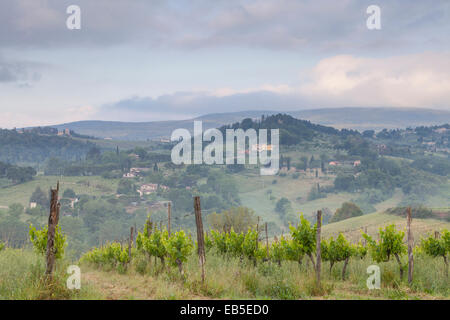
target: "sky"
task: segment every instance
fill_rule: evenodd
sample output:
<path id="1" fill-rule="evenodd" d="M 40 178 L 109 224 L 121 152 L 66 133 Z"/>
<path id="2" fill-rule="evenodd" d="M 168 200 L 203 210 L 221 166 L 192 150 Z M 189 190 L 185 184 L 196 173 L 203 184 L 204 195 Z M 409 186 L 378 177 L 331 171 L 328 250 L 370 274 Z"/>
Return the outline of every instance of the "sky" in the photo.
<path id="1" fill-rule="evenodd" d="M 82 120 L 145 121 L 184 119 L 204 114 L 248 110 L 277 110 L 281 111 L 350 106 L 373 107 L 414 107 L 450 110 L 450 0 L 339 0 L 151 0 L 1 0 L 0 5 L 0 127 L 7 128 L 56 124 Z M 81 29 L 69 30 L 65 23 L 70 16 L 66 11 L 71 4 L 81 8 Z M 381 30 L 368 30 L 366 23 L 369 15 L 366 10 L 372 4 L 380 7 Z"/>

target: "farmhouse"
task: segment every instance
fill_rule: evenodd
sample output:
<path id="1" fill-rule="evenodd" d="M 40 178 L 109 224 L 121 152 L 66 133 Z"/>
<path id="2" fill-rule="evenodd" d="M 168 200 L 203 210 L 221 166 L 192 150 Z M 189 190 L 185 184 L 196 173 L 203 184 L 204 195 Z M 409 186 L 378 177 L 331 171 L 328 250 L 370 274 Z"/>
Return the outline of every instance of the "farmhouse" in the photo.
<path id="1" fill-rule="evenodd" d="M 133 178 L 137 176 L 133 173 L 130 172 L 128 173 L 123 174 L 123 178 Z"/>
<path id="2" fill-rule="evenodd" d="M 145 184 L 141 185 L 140 190 L 139 188 L 140 193 L 145 194 L 150 194 L 157 191 L 158 187 L 158 184 L 154 184 L 150 183 L 151 184 Z"/>
<path id="3" fill-rule="evenodd" d="M 268 144 L 256 144 L 252 145 L 252 151 L 258 151 L 256 152 L 267 151 L 271 151 L 272 149 L 272 145 Z"/>

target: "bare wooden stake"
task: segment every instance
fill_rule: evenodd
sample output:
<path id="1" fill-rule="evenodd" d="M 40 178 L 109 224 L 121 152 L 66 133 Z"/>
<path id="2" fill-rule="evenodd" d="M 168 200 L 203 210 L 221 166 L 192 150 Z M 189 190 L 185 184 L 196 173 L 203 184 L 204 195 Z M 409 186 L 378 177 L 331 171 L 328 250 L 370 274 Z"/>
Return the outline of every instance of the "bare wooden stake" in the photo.
<path id="1" fill-rule="evenodd" d="M 407 232 L 408 252 L 408 282 L 411 286 L 413 279 L 414 262 L 413 255 L 413 237 L 411 231 L 411 223 L 412 219 L 411 208 L 410 206 L 407 210 Z"/>
<path id="2" fill-rule="evenodd" d="M 439 239 L 440 235 L 439 231 L 435 231 L 435 239 Z"/>
<path id="3" fill-rule="evenodd" d="M 205 264 L 206 260 L 205 256 L 204 237 L 203 225 L 202 221 L 201 210 L 200 197 L 195 195 L 194 200 L 194 207 L 196 223 L 197 231 L 198 254 L 199 258 L 199 263 L 201 267 L 202 277 L 202 284 L 204 284 L 205 278 Z"/>
<path id="4" fill-rule="evenodd" d="M 259 238 L 259 230 L 260 218 L 258 215 L 257 220 L 256 230 L 258 235 L 258 240 Z"/>
<path id="5" fill-rule="evenodd" d="M 321 229 L 322 215 L 322 211 L 319 210 L 317 213 L 317 223 L 316 244 L 316 276 L 317 286 L 320 286 L 320 282 L 321 264 Z"/>
<path id="6" fill-rule="evenodd" d="M 151 221 L 149 217 L 146 222 L 147 228 L 147 237 L 151 237 L 150 236 L 152 232 L 153 227 L 153 223 Z"/>
<path id="7" fill-rule="evenodd" d="M 168 234 L 170 237 L 171 233 L 171 202 L 168 202 Z"/>
<path id="8" fill-rule="evenodd" d="M 134 233 L 134 229 L 132 226 L 130 229 L 130 236 L 129 240 L 128 249 L 129 261 L 131 261 L 132 254 L 131 253 L 131 249 L 133 245 Z"/>
<path id="9" fill-rule="evenodd" d="M 268 236 L 268 226 L 266 221 L 265 225 L 265 229 L 266 241 L 266 251 L 267 257 L 269 260 L 269 251 Z"/>
<path id="10" fill-rule="evenodd" d="M 59 180 L 56 189 L 51 189 L 50 212 L 48 222 L 48 227 L 47 246 L 46 255 L 47 261 L 46 274 L 51 280 L 53 271 L 55 266 L 56 258 L 55 237 L 58 223 L 59 221 L 60 203 L 58 202 Z"/>
<path id="11" fill-rule="evenodd" d="M 364 247 L 368 246 L 367 245 L 367 241 L 364 237 Z M 367 225 L 364 230 L 364 233 L 367 234 Z"/>

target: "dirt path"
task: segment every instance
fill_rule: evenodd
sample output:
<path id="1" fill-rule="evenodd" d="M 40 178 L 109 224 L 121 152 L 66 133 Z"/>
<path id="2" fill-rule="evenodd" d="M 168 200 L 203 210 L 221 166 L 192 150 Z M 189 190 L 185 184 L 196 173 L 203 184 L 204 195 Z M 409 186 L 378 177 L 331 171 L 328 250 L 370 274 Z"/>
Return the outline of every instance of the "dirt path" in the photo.
<path id="1" fill-rule="evenodd" d="M 187 289 L 181 282 L 169 282 L 166 280 L 137 274 L 129 275 L 122 275 L 115 272 L 105 272 L 94 270 L 89 270 L 82 273 L 82 285 L 89 286 L 104 299 L 111 300 L 143 300 L 166 299 L 209 299 L 206 297 L 194 294 Z"/>

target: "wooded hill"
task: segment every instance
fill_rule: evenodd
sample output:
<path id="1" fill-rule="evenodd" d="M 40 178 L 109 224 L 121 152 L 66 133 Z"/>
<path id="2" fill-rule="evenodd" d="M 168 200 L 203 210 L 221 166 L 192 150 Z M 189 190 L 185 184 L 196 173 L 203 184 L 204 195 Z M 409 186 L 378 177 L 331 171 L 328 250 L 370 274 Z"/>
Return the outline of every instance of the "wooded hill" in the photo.
<path id="1" fill-rule="evenodd" d="M 86 153 L 95 145 L 93 143 L 76 140 L 66 136 L 59 136 L 51 132 L 41 133 L 41 131 L 20 131 L 16 130 L 0 129 L 0 161 L 15 164 L 28 164 L 41 163 L 52 157 L 57 157 L 66 160 L 77 160 L 85 157 Z"/>

